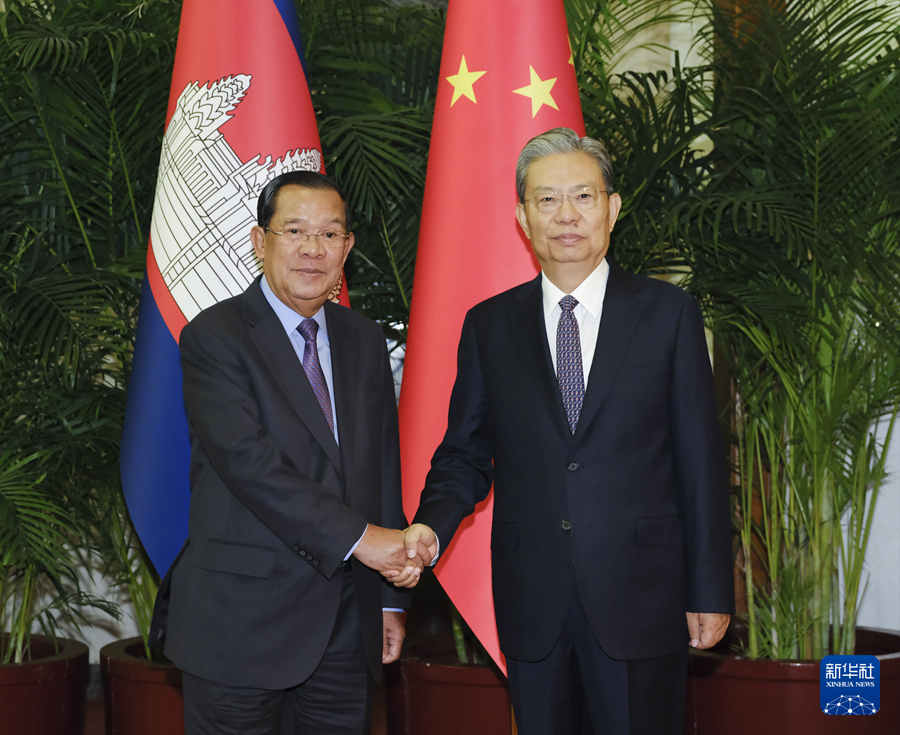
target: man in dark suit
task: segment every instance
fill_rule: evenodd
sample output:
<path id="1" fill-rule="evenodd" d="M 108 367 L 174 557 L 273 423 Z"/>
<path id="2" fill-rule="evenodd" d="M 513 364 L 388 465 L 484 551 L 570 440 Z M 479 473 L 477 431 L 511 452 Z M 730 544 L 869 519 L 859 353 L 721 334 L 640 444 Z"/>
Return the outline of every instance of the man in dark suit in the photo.
<path id="1" fill-rule="evenodd" d="M 251 239 L 265 273 L 242 294 L 205 310 L 183 329 L 180 342 L 192 450 L 189 540 L 170 571 L 170 599 L 165 631 L 165 653 L 184 671 L 185 719 L 188 734 L 279 733 L 283 707 L 289 706 L 297 734 L 366 733 L 373 682 L 380 679 L 382 663 L 398 658 L 404 632 L 401 614 L 407 594 L 386 583 L 379 574 L 408 564 L 401 529 L 405 526 L 400 501 L 398 428 L 393 380 L 382 329 L 361 315 L 329 301 L 354 240 L 344 195 L 333 181 L 318 173 L 294 172 L 279 176 L 262 191 Z"/>
<path id="2" fill-rule="evenodd" d="M 435 453 L 407 545 L 429 556 L 450 541 L 460 523 L 494 486 L 492 541 L 493 594 L 501 649 L 506 655 L 515 716 L 521 735 L 581 733 L 668 735 L 682 732 L 688 644 L 705 649 L 721 639 L 734 607 L 727 476 L 699 303 L 675 285 L 627 273 L 605 258 L 620 206 L 607 150 L 598 142 L 561 127 L 536 137 L 524 147 L 517 166 L 517 217 L 543 270 L 536 279 L 482 302 L 468 313 L 462 330 L 446 435 Z"/>

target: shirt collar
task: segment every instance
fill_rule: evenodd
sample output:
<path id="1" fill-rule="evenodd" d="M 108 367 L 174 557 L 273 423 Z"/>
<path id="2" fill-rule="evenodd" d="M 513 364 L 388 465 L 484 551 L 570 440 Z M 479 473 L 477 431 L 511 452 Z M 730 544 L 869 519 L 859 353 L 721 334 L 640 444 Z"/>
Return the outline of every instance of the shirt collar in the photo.
<path id="1" fill-rule="evenodd" d="M 267 301 L 271 306 L 289 337 L 305 318 L 282 302 L 272 291 L 264 275 L 262 276 L 260 286 Z M 319 335 L 323 338 L 325 346 L 329 345 L 327 323 L 324 309 L 320 308 L 312 318 L 319 324 Z"/>
<path id="2" fill-rule="evenodd" d="M 593 317 L 598 317 L 601 311 L 609 273 L 609 265 L 605 257 L 595 269 L 571 294 Z M 567 295 L 550 281 L 546 274 L 542 272 L 542 285 L 544 313 L 549 315 L 553 308 L 558 306 L 560 300 Z"/>

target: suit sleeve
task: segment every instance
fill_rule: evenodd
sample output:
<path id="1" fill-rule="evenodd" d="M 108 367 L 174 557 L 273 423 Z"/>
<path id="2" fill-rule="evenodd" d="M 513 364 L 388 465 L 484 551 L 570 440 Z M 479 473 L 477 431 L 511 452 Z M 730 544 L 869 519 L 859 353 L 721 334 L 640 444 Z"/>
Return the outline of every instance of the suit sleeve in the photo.
<path id="1" fill-rule="evenodd" d="M 711 613 L 734 613 L 733 564 L 731 549 L 731 520 L 727 474 L 701 310 L 697 301 L 690 297 L 681 313 L 677 330 L 671 394 L 671 415 L 677 490 L 686 532 L 686 612 Z"/>
<path id="2" fill-rule="evenodd" d="M 470 311 L 464 323 L 458 349 L 457 374 L 449 403 L 447 432 L 432 458 L 432 465 L 426 479 L 415 521 L 429 525 L 439 537 L 441 549 L 446 549 L 461 522 L 474 511 L 476 505 L 487 497 L 493 483 L 493 463 L 494 443 L 490 412 L 480 362 L 476 331 L 472 315 Z"/>
<path id="3" fill-rule="evenodd" d="M 285 544 L 294 551 L 303 550 L 316 569 L 329 578 L 337 571 L 343 558 L 364 531 L 367 522 L 331 491 L 300 470 L 265 427 L 256 393 L 266 388 L 255 384 L 233 340 L 204 324 L 185 328 L 180 338 L 186 407 L 191 426 L 212 468 L 230 492 Z M 193 476 L 192 486 L 198 486 Z"/>

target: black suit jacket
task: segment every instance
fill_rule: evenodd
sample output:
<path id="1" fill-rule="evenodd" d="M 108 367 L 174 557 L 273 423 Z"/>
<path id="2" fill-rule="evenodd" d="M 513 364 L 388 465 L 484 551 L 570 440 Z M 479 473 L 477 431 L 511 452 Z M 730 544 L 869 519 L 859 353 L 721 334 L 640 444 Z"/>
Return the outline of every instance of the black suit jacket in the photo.
<path id="1" fill-rule="evenodd" d="M 549 654 L 563 625 L 575 577 L 595 636 L 609 656 L 619 659 L 659 656 L 685 648 L 688 640 L 685 612 L 731 612 L 733 608 L 731 533 L 726 471 L 700 308 L 692 296 L 667 283 L 626 273 L 611 263 L 596 350 L 576 431 L 570 432 L 552 364 L 544 322 L 541 277 L 478 304 L 466 316 L 459 345 L 458 372 L 450 403 L 447 433 L 435 454 L 415 520 L 433 527 L 445 549 L 461 521 L 495 487 L 491 546 L 494 600 L 501 650 L 510 657 L 536 662 Z"/>
<path id="2" fill-rule="evenodd" d="M 186 672 L 228 685 L 281 690 L 305 681 L 319 662 L 331 635 L 342 590 L 341 561 L 369 523 L 404 528 L 400 494 L 398 426 L 393 384 L 383 332 L 376 324 L 349 309 L 329 303 L 324 304 L 332 355 L 334 390 L 340 445 L 336 442 L 289 339 L 256 281 L 246 292 L 203 311 L 181 333 L 180 344 L 192 448 L 189 541 L 172 567 L 165 654 Z M 382 673 L 382 606 L 406 608 L 408 598 L 385 582 L 378 573 L 354 562 L 352 568 L 369 665 L 377 681 Z"/>

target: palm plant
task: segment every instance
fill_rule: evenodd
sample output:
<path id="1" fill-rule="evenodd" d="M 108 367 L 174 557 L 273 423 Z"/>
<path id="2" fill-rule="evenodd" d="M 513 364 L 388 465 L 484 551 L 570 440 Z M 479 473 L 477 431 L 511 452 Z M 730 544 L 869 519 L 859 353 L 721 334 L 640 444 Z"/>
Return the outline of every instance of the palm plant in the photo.
<path id="1" fill-rule="evenodd" d="M 694 42 L 704 61 L 700 66 L 654 72 L 613 74 L 608 71 L 636 17 L 646 22 L 688 10 L 686 4 L 665 2 L 569 3 L 569 19 L 588 132 L 609 142 L 625 204 L 616 231 L 614 256 L 629 269 L 677 276 L 700 299 L 733 382 L 731 413 L 736 482 L 735 505 L 736 548 L 746 581 L 749 655 L 776 658 L 819 657 L 828 650 L 852 653 L 866 545 L 900 395 L 898 207 L 900 203 L 897 132 L 900 128 L 897 8 L 832 0 L 691 2 L 690 15 L 699 32 Z"/>
<path id="2" fill-rule="evenodd" d="M 88 5 L 65 2 L 8 3 L 3 15 L 0 71 L 3 147 L 0 153 L 0 333 L 2 337 L 3 412 L 0 424 L 0 450 L 12 469 L 27 466 L 32 474 L 14 471 L 19 493 L 8 497 L 8 511 L 0 522 L 0 536 L 14 546 L 4 552 L 4 581 L 16 592 L 13 621 L 21 642 L 36 618 L 51 624 L 28 585 L 42 575 L 51 606 L 79 616 L 79 607 L 89 603 L 117 616 L 116 607 L 80 593 L 75 568 L 89 568 L 92 551 L 113 559 L 118 551 L 108 542 L 109 510 L 120 495 L 117 459 L 138 292 L 136 275 L 144 251 L 164 114 L 168 83 L 164 81 L 173 59 L 177 8 L 167 3 L 130 3 L 101 0 Z M 24 535 L 23 513 L 36 524 L 40 515 L 46 532 Z M 27 492 L 22 483 L 35 480 Z"/>
<path id="3" fill-rule="evenodd" d="M 605 4 L 586 0 L 566 0 L 566 11 L 587 134 L 602 139 L 609 149 L 617 179 L 616 186 L 624 204 L 617 224 L 613 255 L 618 263 L 628 269 L 654 275 L 671 275 L 684 266 L 658 235 L 665 214 L 678 198 L 703 186 L 709 173 L 700 144 L 705 134 L 712 106 L 709 67 L 681 67 L 677 53 L 656 43 L 637 45 L 642 37 L 651 37 L 655 27 L 687 23 L 696 3 L 679 0 L 614 0 Z M 661 69 L 647 72 L 620 70 L 628 52 L 640 47 L 648 54 L 659 54 Z M 674 54 L 676 63 L 669 69 L 666 60 Z"/>
<path id="4" fill-rule="evenodd" d="M 900 353 L 898 339 L 900 280 L 900 173 L 896 135 L 900 118 L 898 9 L 831 0 L 794 0 L 782 3 L 751 0 L 737 13 L 708 2 L 710 63 L 716 86 L 706 130 L 715 145 L 705 164 L 708 175 L 699 191 L 687 192 L 668 212 L 661 239 L 691 270 L 686 286 L 704 299 L 712 328 L 728 359 L 736 390 L 735 433 L 740 488 L 737 513 L 748 599 L 749 655 L 779 658 L 818 658 L 830 650 L 852 654 L 862 566 L 875 499 L 884 477 L 884 456 L 900 400 Z M 880 421 L 887 439 L 875 438 Z M 754 505 L 758 504 L 762 518 L 754 522 Z M 754 560 L 765 574 L 754 575 Z"/>

